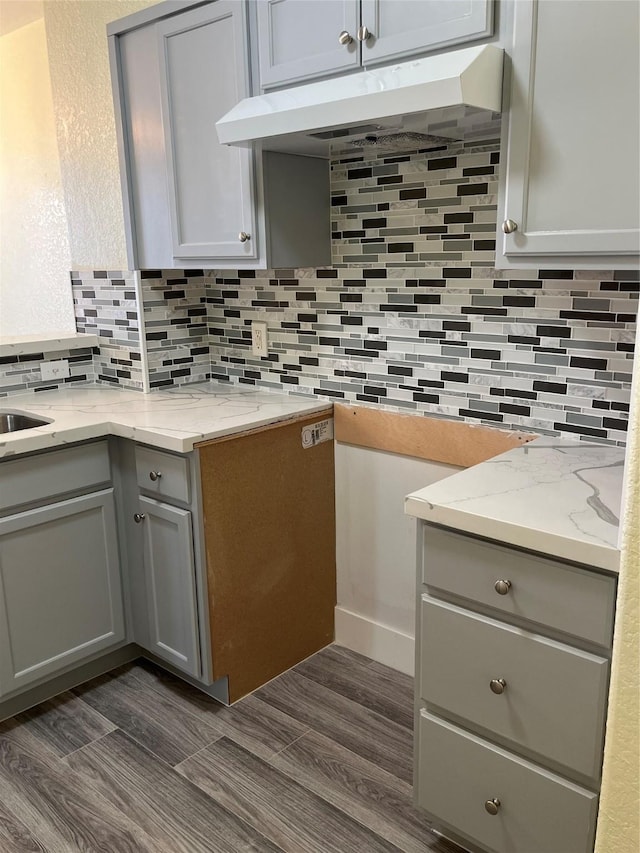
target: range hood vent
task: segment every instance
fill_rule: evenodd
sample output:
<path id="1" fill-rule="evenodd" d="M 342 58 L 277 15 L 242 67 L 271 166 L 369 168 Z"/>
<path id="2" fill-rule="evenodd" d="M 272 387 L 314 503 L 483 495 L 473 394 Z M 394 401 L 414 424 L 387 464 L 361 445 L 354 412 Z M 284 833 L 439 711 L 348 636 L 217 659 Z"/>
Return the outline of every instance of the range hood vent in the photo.
<path id="1" fill-rule="evenodd" d="M 492 45 L 480 45 L 364 72 L 277 91 L 243 100 L 216 123 L 220 143 L 243 146 L 260 141 L 262 149 L 327 157 L 338 151 L 348 150 L 366 139 L 368 144 L 383 147 L 385 138 L 404 137 L 408 140 L 417 134 L 444 139 L 477 138 L 495 135 L 502 97 L 503 50 Z"/>

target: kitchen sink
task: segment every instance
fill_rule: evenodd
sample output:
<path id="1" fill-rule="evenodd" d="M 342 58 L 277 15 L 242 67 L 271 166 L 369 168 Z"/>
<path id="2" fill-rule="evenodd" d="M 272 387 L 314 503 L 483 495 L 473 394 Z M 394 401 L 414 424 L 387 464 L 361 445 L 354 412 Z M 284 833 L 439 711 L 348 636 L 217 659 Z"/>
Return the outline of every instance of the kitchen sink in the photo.
<path id="1" fill-rule="evenodd" d="M 14 412 L 0 411 L 0 434 L 10 433 L 41 426 L 52 422 L 50 420 L 19 412 Z"/>

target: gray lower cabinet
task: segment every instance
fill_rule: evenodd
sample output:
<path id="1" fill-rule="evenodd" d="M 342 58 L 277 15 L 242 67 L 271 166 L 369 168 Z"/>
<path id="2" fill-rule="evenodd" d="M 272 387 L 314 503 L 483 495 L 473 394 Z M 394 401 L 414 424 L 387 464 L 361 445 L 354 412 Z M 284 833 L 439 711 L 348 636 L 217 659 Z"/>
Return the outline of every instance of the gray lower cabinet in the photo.
<path id="1" fill-rule="evenodd" d="M 593 0 L 589 2 L 520 0 L 514 4 L 515 25 L 511 64 L 509 110 L 504 112 L 496 261 L 497 267 L 637 268 L 640 252 L 640 79 L 639 4 L 622 0 Z M 609 149 L 614 156 L 603 159 L 599 153 Z"/>
<path id="2" fill-rule="evenodd" d="M 417 621 L 415 800 L 445 834 L 473 848 L 499 853 L 589 853 L 593 846 L 602 761 L 616 587 L 615 576 L 419 522 L 418 610 Z"/>
<path id="3" fill-rule="evenodd" d="M 203 683 L 210 683 L 207 663 L 208 635 L 205 610 L 206 586 L 199 542 L 201 524 L 198 498 L 196 461 L 193 454 L 179 455 L 123 440 L 119 446 L 119 462 L 122 472 L 130 596 L 134 639 L 141 647 L 178 670 Z"/>
<path id="4" fill-rule="evenodd" d="M 125 625 L 114 495 L 113 487 L 103 488 L 63 499 L 47 499 L 46 505 L 34 506 L 35 495 L 28 486 L 40 476 L 42 493 L 86 490 L 103 479 L 110 480 L 107 445 L 101 443 L 46 453 L 2 464 L 3 493 L 25 502 L 0 518 L 0 695 L 5 696 L 20 692 L 124 642 Z M 67 464 L 71 478 L 47 479 L 51 473 L 62 470 Z"/>
<path id="5" fill-rule="evenodd" d="M 493 0 L 361 0 L 258 0 L 256 38 L 259 50 L 261 88 L 267 89 L 345 72 L 365 66 L 407 58 L 491 35 L 493 26 Z"/>
<path id="6" fill-rule="evenodd" d="M 201 674 L 192 526 L 191 512 L 141 495 L 139 499 L 140 512 L 137 517 L 142 528 L 144 541 L 144 569 L 147 592 L 149 639 L 147 648 L 154 653 L 190 675 L 197 677 Z"/>
<path id="7" fill-rule="evenodd" d="M 109 26 L 110 50 L 130 263 L 131 268 L 240 267 L 275 268 L 330 264 L 330 219 L 328 163 L 320 160 L 219 144 L 215 124 L 219 118 L 251 93 L 248 37 L 247 2 L 236 0 L 217 0 L 197 5 L 189 3 L 176 15 L 176 3 L 161 3 L 145 14 L 142 26 L 139 13 Z"/>

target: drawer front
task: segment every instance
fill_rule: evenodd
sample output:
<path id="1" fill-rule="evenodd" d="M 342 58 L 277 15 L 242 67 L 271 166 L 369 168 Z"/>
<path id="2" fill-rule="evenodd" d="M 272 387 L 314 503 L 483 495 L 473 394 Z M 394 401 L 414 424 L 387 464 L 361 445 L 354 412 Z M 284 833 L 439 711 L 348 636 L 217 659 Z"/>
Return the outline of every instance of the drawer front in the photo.
<path id="1" fill-rule="evenodd" d="M 62 449 L 0 463 L 0 512 L 29 503 L 47 503 L 52 498 L 78 491 L 91 491 L 111 481 L 108 447 L 106 440 Z"/>
<path id="2" fill-rule="evenodd" d="M 137 483 L 140 488 L 151 495 L 175 500 L 185 503 L 190 503 L 190 483 L 188 459 L 137 445 L 135 450 L 136 460 Z"/>
<path id="3" fill-rule="evenodd" d="M 608 680 L 608 660 L 497 622 L 425 596 L 422 601 L 421 695 L 424 700 L 482 729 L 591 779 L 599 778 Z M 502 678 L 506 685 L 501 694 L 494 693 L 489 684 Z"/>
<path id="4" fill-rule="evenodd" d="M 523 618 L 610 648 L 612 640 L 616 587 L 616 578 L 564 564 L 538 555 L 504 547 L 425 524 L 424 544 L 423 582 L 432 589 L 449 593 L 492 607 L 503 613 Z M 498 580 L 507 580 L 511 584 L 506 594 L 499 594 L 494 587 Z"/>
<path id="5" fill-rule="evenodd" d="M 422 711 L 419 723 L 417 793 L 418 804 L 436 820 L 495 853 L 540 853 L 554 851 L 565 853 L 587 853 L 592 850 L 597 806 L 597 795 L 548 772 Z M 494 816 L 486 810 L 485 803 L 493 799 L 499 800 L 498 812 Z"/>

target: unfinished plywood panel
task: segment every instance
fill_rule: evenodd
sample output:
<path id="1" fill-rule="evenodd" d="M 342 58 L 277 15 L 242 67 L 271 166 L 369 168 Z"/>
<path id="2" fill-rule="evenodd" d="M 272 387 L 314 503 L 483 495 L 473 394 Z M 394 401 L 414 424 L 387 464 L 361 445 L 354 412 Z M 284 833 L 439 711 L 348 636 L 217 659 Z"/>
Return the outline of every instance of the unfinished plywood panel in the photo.
<path id="1" fill-rule="evenodd" d="M 336 405 L 334 411 L 336 441 L 464 467 L 470 467 L 536 438 L 537 434 L 509 431 L 421 416 L 400 414 L 377 409 L 356 406 Z"/>
<path id="2" fill-rule="evenodd" d="M 302 429 L 332 417 L 330 411 L 266 427 L 247 434 L 206 443 L 199 446 L 206 552 L 213 669 L 214 679 L 229 676 L 229 699 L 233 702 L 331 642 L 334 635 L 334 608 L 336 599 L 334 480 L 334 445 L 332 439 L 304 448 Z"/>

